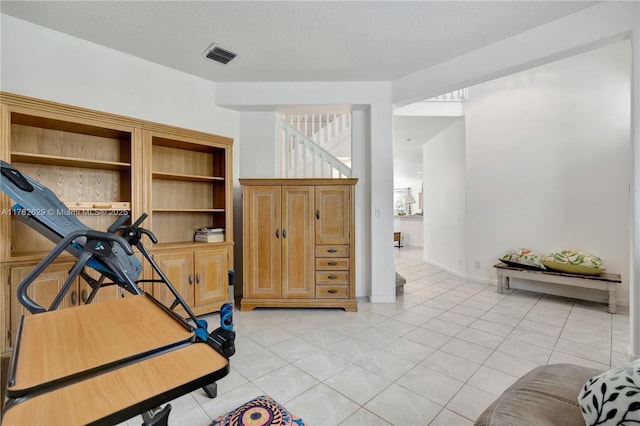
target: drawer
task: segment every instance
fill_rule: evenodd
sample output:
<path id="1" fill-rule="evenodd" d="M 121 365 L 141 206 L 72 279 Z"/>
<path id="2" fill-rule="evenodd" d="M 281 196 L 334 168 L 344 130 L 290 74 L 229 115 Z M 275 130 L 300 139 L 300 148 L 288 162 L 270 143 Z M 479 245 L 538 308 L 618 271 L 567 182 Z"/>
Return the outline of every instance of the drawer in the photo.
<path id="1" fill-rule="evenodd" d="M 349 245 L 317 245 L 316 248 L 316 257 L 349 257 Z"/>
<path id="2" fill-rule="evenodd" d="M 327 271 L 325 272 L 316 272 L 316 285 L 321 285 L 325 284 L 334 285 L 349 285 L 349 271 Z"/>
<path id="3" fill-rule="evenodd" d="M 316 287 L 316 298 L 349 298 L 349 286 L 340 285 L 336 286 L 328 286 L 320 285 Z"/>
<path id="4" fill-rule="evenodd" d="M 350 258 L 316 258 L 316 270 L 350 270 Z"/>

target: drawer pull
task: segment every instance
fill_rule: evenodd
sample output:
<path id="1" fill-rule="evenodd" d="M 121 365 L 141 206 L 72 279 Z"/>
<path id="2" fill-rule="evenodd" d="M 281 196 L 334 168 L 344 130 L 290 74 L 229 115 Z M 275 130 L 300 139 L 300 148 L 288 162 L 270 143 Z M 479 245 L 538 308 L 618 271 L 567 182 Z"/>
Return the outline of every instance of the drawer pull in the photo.
<path id="1" fill-rule="evenodd" d="M 87 289 L 82 289 L 81 294 L 81 299 L 83 303 L 86 303 L 88 298 Z"/>
<path id="2" fill-rule="evenodd" d="M 328 253 L 336 253 L 339 251 L 336 249 L 328 249 L 328 251 L 327 249 Z"/>
<path id="3" fill-rule="evenodd" d="M 336 262 L 328 262 L 329 267 L 330 266 L 335 266 L 339 264 Z"/>
<path id="4" fill-rule="evenodd" d="M 330 275 L 326 278 L 331 279 L 336 279 L 339 278 L 335 275 Z"/>
<path id="5" fill-rule="evenodd" d="M 339 290 L 331 289 L 327 291 L 328 293 L 332 294 L 336 294 L 338 291 Z"/>

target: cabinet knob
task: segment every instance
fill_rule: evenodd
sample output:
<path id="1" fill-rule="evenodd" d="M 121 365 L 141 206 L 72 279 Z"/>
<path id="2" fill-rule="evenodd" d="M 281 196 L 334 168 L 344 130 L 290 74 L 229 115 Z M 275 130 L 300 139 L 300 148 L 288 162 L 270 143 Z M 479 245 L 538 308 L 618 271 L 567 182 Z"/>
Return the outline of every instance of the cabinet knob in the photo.
<path id="1" fill-rule="evenodd" d="M 283 228 L 282 234 L 284 239 L 285 237 L 286 239 L 286 228 Z"/>
<path id="2" fill-rule="evenodd" d="M 327 291 L 328 293 L 333 294 L 337 293 L 338 291 L 334 289 L 331 289 Z"/>
<path id="3" fill-rule="evenodd" d="M 188 279 L 189 285 L 192 285 L 193 283 L 193 275 L 191 274 L 190 273 Z"/>
<path id="4" fill-rule="evenodd" d="M 330 275 L 326 278 L 331 279 L 337 279 L 337 276 L 335 275 Z"/>
<path id="5" fill-rule="evenodd" d="M 278 240 L 279 237 L 279 229 L 276 229 L 275 235 Z"/>
<path id="6" fill-rule="evenodd" d="M 320 211 L 318 210 L 316 210 L 316 219 L 319 220 L 320 218 Z"/>
<path id="7" fill-rule="evenodd" d="M 72 305 L 76 305 L 78 301 L 78 295 L 76 290 L 73 290 L 71 293 L 71 301 Z"/>
<path id="8" fill-rule="evenodd" d="M 196 275 L 196 284 L 199 284 L 200 282 L 200 275 L 198 272 Z"/>
<path id="9" fill-rule="evenodd" d="M 88 289 L 82 289 L 81 293 L 81 297 L 82 303 L 86 303 L 88 297 L 87 290 Z"/>
<path id="10" fill-rule="evenodd" d="M 328 251 L 327 249 L 328 253 L 337 253 L 338 250 L 336 249 L 328 249 Z"/>
<path id="11" fill-rule="evenodd" d="M 335 262 L 328 262 L 328 265 L 331 266 L 335 266 L 339 263 Z"/>

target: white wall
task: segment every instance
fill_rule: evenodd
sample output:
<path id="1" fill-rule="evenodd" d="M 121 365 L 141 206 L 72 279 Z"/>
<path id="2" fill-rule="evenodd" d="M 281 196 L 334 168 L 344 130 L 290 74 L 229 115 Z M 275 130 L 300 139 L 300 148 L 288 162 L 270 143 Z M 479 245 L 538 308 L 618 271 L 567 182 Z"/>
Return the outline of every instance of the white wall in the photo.
<path id="1" fill-rule="evenodd" d="M 621 304 L 628 304 L 630 211 L 629 188 L 631 181 L 630 100 L 630 42 L 622 41 L 590 52 L 471 87 L 465 107 L 465 131 L 459 129 L 461 121 L 425 144 L 425 223 L 425 259 L 478 281 L 495 282 L 495 271 L 492 266 L 500 255 L 512 248 L 526 247 L 545 253 L 566 248 L 580 249 L 600 256 L 610 272 L 622 273 L 624 283 L 620 293 Z M 452 179 L 451 171 L 466 163 L 465 190 L 461 191 L 460 171 Z M 460 138 L 466 136 L 465 152 L 460 150 Z M 455 197 L 466 190 L 466 204 Z M 455 232 L 460 229 L 466 230 L 464 240 Z"/>
<path id="2" fill-rule="evenodd" d="M 423 173 L 424 195 L 423 241 L 424 247 L 422 260 L 460 276 L 464 276 L 466 223 L 465 196 L 465 118 L 459 118 L 447 128 L 423 145 Z"/>
<path id="3" fill-rule="evenodd" d="M 238 130 L 238 112 L 216 106 L 215 83 L 76 38 L 2 14 L 1 19 L 1 68 L 0 89 L 4 91 L 98 110 L 218 134 L 235 138 Z"/>
<path id="4" fill-rule="evenodd" d="M 508 249 L 526 246 L 544 253 L 567 248 L 580 249 L 600 256 L 609 271 L 623 274 L 623 284 L 620 294 L 621 303 L 628 304 L 629 262 L 629 186 L 631 181 L 630 104 L 630 43 L 626 41 L 470 88 L 470 100 L 466 108 L 467 162 L 467 275 L 479 278 L 493 278 L 495 258 Z"/>
<path id="5" fill-rule="evenodd" d="M 276 112 L 244 112 L 240 114 L 240 137 L 242 141 L 240 148 L 240 169 L 236 172 L 240 178 L 276 177 L 278 170 L 277 128 L 277 123 L 278 117 Z"/>

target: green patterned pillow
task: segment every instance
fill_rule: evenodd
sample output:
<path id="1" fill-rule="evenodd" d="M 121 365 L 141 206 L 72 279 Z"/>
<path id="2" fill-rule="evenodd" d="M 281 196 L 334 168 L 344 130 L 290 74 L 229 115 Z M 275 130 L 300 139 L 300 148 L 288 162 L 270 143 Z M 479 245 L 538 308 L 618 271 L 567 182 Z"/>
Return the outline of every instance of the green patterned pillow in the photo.
<path id="1" fill-rule="evenodd" d="M 510 266 L 522 267 L 538 269 L 546 269 L 542 262 L 542 256 L 536 252 L 528 249 L 519 248 L 519 249 L 510 250 L 498 259 Z"/>
<path id="2" fill-rule="evenodd" d="M 547 268 L 563 272 L 582 274 L 595 275 L 601 273 L 606 269 L 602 267 L 602 260 L 598 257 L 585 252 L 574 250 L 562 250 L 562 251 L 551 253 L 543 258 L 542 262 Z"/>

